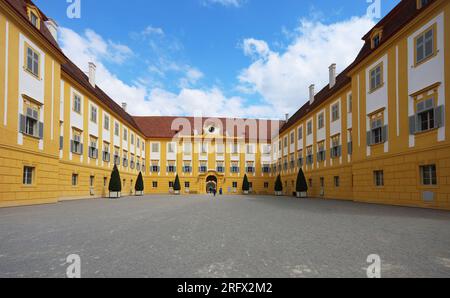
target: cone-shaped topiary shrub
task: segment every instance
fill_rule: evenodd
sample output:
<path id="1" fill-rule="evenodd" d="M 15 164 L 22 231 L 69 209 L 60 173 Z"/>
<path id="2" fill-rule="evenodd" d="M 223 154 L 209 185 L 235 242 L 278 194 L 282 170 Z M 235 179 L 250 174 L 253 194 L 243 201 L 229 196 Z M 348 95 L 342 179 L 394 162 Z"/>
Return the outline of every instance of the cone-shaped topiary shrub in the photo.
<path id="1" fill-rule="evenodd" d="M 136 195 L 142 195 L 144 190 L 144 183 L 143 179 L 142 172 L 140 172 L 136 181 L 135 187 Z"/>
<path id="2" fill-rule="evenodd" d="M 307 183 L 303 170 L 300 168 L 297 179 L 296 184 L 296 189 L 297 195 L 304 195 L 308 191 L 308 187 Z"/>
<path id="3" fill-rule="evenodd" d="M 283 190 L 283 186 L 282 182 L 281 177 L 282 176 L 278 175 L 275 183 L 275 192 L 277 195 L 281 195 Z"/>
<path id="4" fill-rule="evenodd" d="M 242 189 L 244 193 L 248 193 L 250 189 L 250 186 L 248 178 L 246 174 L 245 175 L 243 180 Z"/>
<path id="5" fill-rule="evenodd" d="M 121 192 L 122 188 L 121 180 L 119 171 L 116 165 L 114 165 L 113 172 L 112 170 L 109 186 L 110 197 L 111 195 L 112 197 L 111 193 L 117 193 L 113 196 L 115 197 L 119 197 L 120 195 L 119 193 Z"/>
<path id="6" fill-rule="evenodd" d="M 175 179 L 173 188 L 175 192 L 179 192 L 181 190 L 181 186 L 178 174 L 177 174 Z"/>

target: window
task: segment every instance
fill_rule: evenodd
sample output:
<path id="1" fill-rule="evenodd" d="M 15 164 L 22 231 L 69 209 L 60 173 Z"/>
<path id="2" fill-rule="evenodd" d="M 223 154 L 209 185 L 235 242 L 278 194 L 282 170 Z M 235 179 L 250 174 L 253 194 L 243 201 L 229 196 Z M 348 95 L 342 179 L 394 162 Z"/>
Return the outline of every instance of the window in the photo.
<path id="1" fill-rule="evenodd" d="M 223 173 L 225 172 L 224 163 L 222 162 L 218 162 L 217 165 L 217 172 L 219 173 Z"/>
<path id="2" fill-rule="evenodd" d="M 208 152 L 208 145 L 207 143 L 204 143 L 200 144 L 200 153 L 203 154 L 207 154 Z"/>
<path id="3" fill-rule="evenodd" d="M 317 159 L 319 162 L 324 161 L 325 161 L 326 157 L 325 143 L 324 142 L 320 142 L 318 145 L 318 154 Z"/>
<path id="4" fill-rule="evenodd" d="M 312 121 L 309 121 L 307 124 L 307 135 L 311 135 L 312 133 Z"/>
<path id="5" fill-rule="evenodd" d="M 135 139 L 134 134 L 131 134 L 131 145 L 134 145 L 134 141 Z"/>
<path id="6" fill-rule="evenodd" d="M 318 120 L 318 128 L 319 130 L 323 128 L 324 128 L 324 115 L 322 112 L 320 115 L 319 113 Z"/>
<path id="7" fill-rule="evenodd" d="M 231 166 L 231 173 L 239 173 L 240 171 L 239 164 L 237 162 L 233 162 Z"/>
<path id="8" fill-rule="evenodd" d="M 89 152 L 89 157 L 95 159 L 99 158 L 98 157 L 97 140 L 95 139 L 91 139 L 90 143 Z"/>
<path id="9" fill-rule="evenodd" d="M 352 112 L 353 107 L 352 100 L 352 95 L 351 93 L 348 97 L 348 113 L 351 114 Z"/>
<path id="10" fill-rule="evenodd" d="M 114 125 L 114 135 L 117 137 L 119 137 L 120 133 L 120 130 L 119 123 L 115 122 Z"/>
<path id="11" fill-rule="evenodd" d="M 435 40 L 436 28 L 434 24 L 432 27 L 428 29 L 423 33 L 416 37 L 415 42 L 415 59 L 416 65 L 422 63 L 432 57 L 436 52 L 436 44 Z"/>
<path id="12" fill-rule="evenodd" d="M 291 145 L 295 144 L 295 132 L 291 132 L 290 137 L 290 143 Z"/>
<path id="13" fill-rule="evenodd" d="M 236 182 L 232 182 L 232 187 L 236 189 L 238 188 L 238 183 Z"/>
<path id="14" fill-rule="evenodd" d="M 417 0 L 417 9 L 422 9 L 424 7 L 429 4 L 430 0 Z"/>
<path id="15" fill-rule="evenodd" d="M 34 27 L 39 28 L 39 19 L 37 15 L 33 12 L 30 12 L 30 21 L 33 25 Z"/>
<path id="16" fill-rule="evenodd" d="M 35 168 L 33 167 L 25 166 L 23 172 L 23 184 L 26 185 L 32 185 L 33 183 L 33 178 L 35 170 Z"/>
<path id="17" fill-rule="evenodd" d="M 140 145 L 140 140 L 141 139 L 137 138 L 137 147 L 140 148 L 141 144 Z"/>
<path id="18" fill-rule="evenodd" d="M 103 161 L 108 162 L 110 161 L 109 144 L 108 143 L 104 143 L 103 148 Z"/>
<path id="19" fill-rule="evenodd" d="M 154 189 L 158 188 L 158 182 L 157 181 L 153 181 L 152 184 L 152 188 Z"/>
<path id="20" fill-rule="evenodd" d="M 200 173 L 204 173 L 208 171 L 208 168 L 206 163 L 204 162 L 203 161 L 200 165 L 199 170 Z"/>
<path id="21" fill-rule="evenodd" d="M 383 83 L 383 74 L 382 76 L 383 69 L 383 65 L 381 62 L 381 64 L 377 66 L 373 69 L 370 72 L 370 92 L 372 92 L 381 87 Z"/>
<path id="22" fill-rule="evenodd" d="M 313 187 L 313 180 L 310 178 L 308 181 L 309 186 L 310 188 Z"/>
<path id="23" fill-rule="evenodd" d="M 372 40 L 372 48 L 375 48 L 379 46 L 381 39 L 379 34 L 378 34 L 374 36 Z"/>
<path id="24" fill-rule="evenodd" d="M 254 150 L 254 146 L 251 144 L 247 144 L 247 154 L 255 154 Z"/>
<path id="25" fill-rule="evenodd" d="M 303 127 L 299 127 L 301 128 L 298 128 L 298 140 L 302 140 L 303 138 Z"/>
<path id="26" fill-rule="evenodd" d="M 159 143 L 152 143 L 151 146 L 152 153 L 159 153 Z"/>
<path id="27" fill-rule="evenodd" d="M 175 153 L 175 143 L 168 143 L 167 146 L 167 152 L 170 153 Z"/>
<path id="28" fill-rule="evenodd" d="M 25 134 L 30 136 L 42 138 L 43 134 L 43 124 L 39 122 L 39 113 L 37 108 L 26 107 L 26 115 L 21 115 L 21 132 Z"/>
<path id="29" fill-rule="evenodd" d="M 387 125 L 383 126 L 384 119 L 383 117 L 383 113 L 379 113 L 370 117 L 370 129 L 371 129 L 367 134 L 367 142 L 368 146 L 377 145 L 377 144 L 381 144 L 387 141 L 388 128 Z"/>
<path id="30" fill-rule="evenodd" d="M 192 171 L 192 167 L 189 165 L 185 165 L 183 168 L 183 172 L 186 173 L 191 173 Z"/>
<path id="31" fill-rule="evenodd" d="M 190 188 L 190 182 L 185 182 L 184 185 L 185 183 L 185 188 L 188 189 Z"/>
<path id="32" fill-rule="evenodd" d="M 103 177 L 103 187 L 106 187 L 107 186 L 108 178 L 107 177 Z"/>
<path id="33" fill-rule="evenodd" d="M 235 143 L 236 144 L 232 144 L 232 154 L 238 154 L 239 152 L 239 145 Z"/>
<path id="34" fill-rule="evenodd" d="M 97 107 L 91 106 L 91 111 L 90 116 L 91 114 L 90 118 L 91 122 L 96 123 L 97 123 Z"/>
<path id="35" fill-rule="evenodd" d="M 151 170 L 151 172 L 156 173 L 160 172 L 159 171 L 159 166 L 157 165 L 152 165 Z"/>
<path id="36" fill-rule="evenodd" d="M 81 133 L 77 131 L 74 131 L 73 134 L 73 139 L 71 142 L 71 152 L 77 154 L 81 155 L 83 152 L 83 145 L 81 141 Z"/>
<path id="37" fill-rule="evenodd" d="M 313 163 L 313 158 L 314 160 L 313 153 L 313 147 L 311 146 L 307 148 L 307 161 L 306 159 L 307 165 L 312 165 Z"/>
<path id="38" fill-rule="evenodd" d="M 337 136 L 332 137 L 331 142 L 332 146 L 331 151 L 331 158 L 336 158 L 341 156 L 342 151 L 341 146 L 340 135 L 335 135 Z"/>
<path id="39" fill-rule="evenodd" d="M 335 187 L 339 187 L 340 185 L 340 177 L 339 176 L 335 176 L 334 179 L 334 185 Z"/>
<path id="40" fill-rule="evenodd" d="M 167 166 L 167 172 L 170 173 L 175 173 L 176 171 L 176 167 L 174 165 L 171 165 Z"/>
<path id="41" fill-rule="evenodd" d="M 269 183 L 268 182 L 264 182 L 264 188 L 267 189 L 269 188 Z"/>
<path id="42" fill-rule="evenodd" d="M 288 136 L 284 137 L 284 143 L 283 141 L 284 147 L 285 148 L 289 147 L 288 146 L 288 137 L 286 137 Z"/>
<path id="43" fill-rule="evenodd" d="M 77 186 L 78 184 L 78 174 L 72 174 L 72 186 Z"/>
<path id="44" fill-rule="evenodd" d="M 376 171 L 374 171 L 374 182 L 375 186 L 379 187 L 384 186 L 384 172 L 380 170 Z"/>
<path id="45" fill-rule="evenodd" d="M 95 181 L 95 176 L 90 176 L 90 187 L 94 187 Z"/>
<path id="46" fill-rule="evenodd" d="M 174 183 L 175 182 L 171 181 L 169 183 L 169 189 L 173 189 L 174 185 Z"/>
<path id="47" fill-rule="evenodd" d="M 36 77 L 39 77 L 39 59 L 40 57 L 38 53 L 30 47 L 28 46 L 26 50 L 27 51 L 26 64 L 26 70 L 30 73 Z"/>
<path id="48" fill-rule="evenodd" d="M 123 130 L 123 139 L 124 141 L 128 141 L 128 131 L 125 127 Z"/>
<path id="49" fill-rule="evenodd" d="M 420 166 L 420 173 L 421 177 L 422 185 L 427 186 L 437 185 L 437 178 L 436 169 L 436 165 L 427 165 L 423 166 Z"/>
<path id="50" fill-rule="evenodd" d="M 441 127 L 443 123 L 444 114 L 444 110 L 443 106 L 435 107 L 434 98 L 429 98 L 416 103 L 416 114 L 410 117 L 410 133 L 413 134 L 430 130 Z"/>
<path id="51" fill-rule="evenodd" d="M 81 97 L 79 95 L 75 94 L 73 100 L 73 111 L 79 114 L 81 114 Z"/>
<path id="52" fill-rule="evenodd" d="M 108 131 L 109 131 L 110 127 L 110 117 L 107 115 L 105 115 L 104 120 L 104 129 Z"/>
<path id="53" fill-rule="evenodd" d="M 340 115 L 339 104 L 336 104 L 332 106 L 332 122 L 336 121 L 340 119 Z"/>

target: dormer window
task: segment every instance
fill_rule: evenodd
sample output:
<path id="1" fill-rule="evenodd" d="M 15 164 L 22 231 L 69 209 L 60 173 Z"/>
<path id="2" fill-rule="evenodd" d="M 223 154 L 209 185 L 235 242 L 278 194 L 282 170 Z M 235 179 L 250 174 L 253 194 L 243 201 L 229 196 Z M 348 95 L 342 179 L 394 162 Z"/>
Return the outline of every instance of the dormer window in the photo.
<path id="1" fill-rule="evenodd" d="M 27 11 L 29 20 L 32 24 L 35 27 L 39 29 L 40 29 L 40 15 L 38 11 L 35 7 L 33 7 L 29 6 Z"/>
<path id="2" fill-rule="evenodd" d="M 373 48 L 375 48 L 379 46 L 380 42 L 380 37 L 381 36 L 377 35 L 373 38 L 372 42 L 373 44 Z"/>
<path id="3" fill-rule="evenodd" d="M 39 20 L 37 16 L 32 11 L 30 14 L 30 20 L 32 24 L 36 27 L 38 27 L 38 24 Z"/>
<path id="4" fill-rule="evenodd" d="M 378 28 L 374 29 L 370 37 L 371 43 L 371 48 L 373 49 L 377 48 L 380 44 L 381 43 L 382 35 L 383 31 L 382 28 Z"/>
<path id="5" fill-rule="evenodd" d="M 421 9 L 428 5 L 431 1 L 429 0 L 417 0 L 417 9 Z"/>

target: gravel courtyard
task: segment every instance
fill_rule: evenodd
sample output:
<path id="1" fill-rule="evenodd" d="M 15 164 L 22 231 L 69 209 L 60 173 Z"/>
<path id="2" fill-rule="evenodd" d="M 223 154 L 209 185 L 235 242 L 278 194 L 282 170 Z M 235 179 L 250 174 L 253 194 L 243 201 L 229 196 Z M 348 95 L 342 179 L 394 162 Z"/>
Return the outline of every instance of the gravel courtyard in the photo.
<path id="1" fill-rule="evenodd" d="M 348 202 L 248 196 L 214 198 L 207 196 L 150 196 L 138 198 L 123 198 L 119 200 L 90 200 L 66 202 L 52 205 L 0 209 L 0 277 L 66 277 L 67 255 L 78 254 L 81 258 L 81 277 L 322 277 L 366 277 L 367 257 L 371 254 L 378 254 L 382 259 L 382 277 L 450 277 L 450 212 L 386 206 L 370 205 Z"/>

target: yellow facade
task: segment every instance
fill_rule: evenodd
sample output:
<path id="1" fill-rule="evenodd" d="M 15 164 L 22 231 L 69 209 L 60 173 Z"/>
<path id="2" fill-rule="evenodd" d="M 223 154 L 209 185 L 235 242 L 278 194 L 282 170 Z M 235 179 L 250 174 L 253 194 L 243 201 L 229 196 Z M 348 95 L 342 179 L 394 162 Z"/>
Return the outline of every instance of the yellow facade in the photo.
<path id="1" fill-rule="evenodd" d="M 102 98 L 90 87 L 63 66 L 70 61 L 2 0 L 0 8 L 0 207 L 58 202 L 64 200 L 108 197 L 109 180 L 116 153 L 122 182 L 122 195 L 133 194 L 137 175 L 141 170 L 144 176 L 145 194 L 165 194 L 172 193 L 171 184 L 179 174 L 182 194 L 205 194 L 212 182 L 226 194 L 241 194 L 243 177 L 247 174 L 254 194 L 273 194 L 275 177 L 281 174 L 285 195 L 294 195 L 298 170 L 303 169 L 309 186 L 308 196 L 327 199 L 337 199 L 373 203 L 443 209 L 450 209 L 450 119 L 449 93 L 450 59 L 450 2 L 436 0 L 385 41 L 383 21 L 371 31 L 368 42 L 373 49 L 347 71 L 348 80 L 336 87 L 330 86 L 331 92 L 310 99 L 311 108 L 296 118 L 291 118 L 268 144 L 248 141 L 244 138 L 230 138 L 223 132 L 212 137 L 205 132 L 185 138 L 155 137 L 147 134 L 135 123 Z M 431 97 L 436 108 L 442 107 L 444 117 L 438 127 L 411 132 L 411 118 L 419 115 L 418 106 Z M 417 40 L 431 28 L 433 35 L 433 54 L 418 62 Z M 21 123 L 28 110 L 36 111 L 36 121 Z M 37 69 L 25 64 L 32 52 L 39 61 Z M 424 173 L 430 174 L 428 184 L 424 185 Z M 237 154 L 231 150 L 234 143 L 239 144 Z M 376 35 L 383 41 L 378 47 L 375 42 Z M 224 140 L 223 154 L 217 146 Z M 269 167 L 271 171 L 263 171 L 263 165 Z M 109 159 L 104 157 L 104 150 L 109 154 Z M 39 27 L 47 25 L 41 20 Z M 201 149 L 205 143 L 205 154 Z"/>

